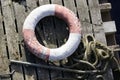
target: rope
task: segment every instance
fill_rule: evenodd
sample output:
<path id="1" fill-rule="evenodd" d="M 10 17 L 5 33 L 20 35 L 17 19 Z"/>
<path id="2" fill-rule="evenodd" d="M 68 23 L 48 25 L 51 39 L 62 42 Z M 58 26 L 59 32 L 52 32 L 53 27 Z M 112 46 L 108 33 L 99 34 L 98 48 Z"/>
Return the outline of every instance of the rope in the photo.
<path id="1" fill-rule="evenodd" d="M 104 72 L 100 74 L 74 74 L 77 75 L 74 79 L 69 79 L 70 80 L 80 80 L 78 79 L 82 80 L 80 79 L 85 80 L 93 80 L 91 79 L 95 78 L 95 80 L 105 80 L 103 75 L 107 70 L 109 67 L 111 61 L 114 60 L 114 62 L 115 62 L 117 66 L 119 71 L 120 71 L 120 65 L 115 57 L 113 52 L 112 49 L 111 49 L 107 46 L 100 42 L 96 41 L 94 37 L 91 35 L 86 35 L 82 38 L 79 48 L 81 49 L 77 50 L 77 52 L 72 55 L 73 56 L 68 57 L 68 61 L 65 63 L 63 59 L 61 62 L 61 66 L 65 68 L 76 69 L 88 71 L 91 70 L 100 70 Z M 57 79 L 54 80 L 68 80 L 68 79 L 60 78 L 62 79 L 57 78 Z"/>

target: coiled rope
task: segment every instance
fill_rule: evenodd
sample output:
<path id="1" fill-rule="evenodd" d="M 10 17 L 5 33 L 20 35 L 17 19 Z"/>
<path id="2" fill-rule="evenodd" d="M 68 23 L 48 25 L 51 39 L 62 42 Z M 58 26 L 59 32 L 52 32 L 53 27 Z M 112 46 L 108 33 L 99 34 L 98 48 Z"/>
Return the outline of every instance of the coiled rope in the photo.
<path id="1" fill-rule="evenodd" d="M 94 37 L 93 36 L 88 34 L 88 35 L 83 36 L 83 37 L 80 44 L 78 52 L 74 53 L 73 55 L 68 58 L 67 62 L 66 63 L 63 59 L 61 62 L 62 67 L 72 69 L 77 69 L 86 71 L 93 70 L 99 70 L 104 72 L 100 74 L 75 74 L 75 78 L 73 79 L 74 78 L 70 79 L 66 79 L 62 78 L 60 79 L 58 78 L 54 80 L 80 80 L 78 79 L 82 80 L 80 79 L 85 80 L 83 79 L 88 80 L 93 80 L 94 77 L 95 79 L 96 80 L 105 80 L 103 76 L 103 75 L 107 70 L 109 65 L 111 65 L 110 62 L 113 61 L 115 62 L 117 66 L 119 71 L 120 71 L 120 65 L 117 60 L 115 56 L 114 57 L 114 52 L 107 46 L 100 42 L 96 41 Z"/>

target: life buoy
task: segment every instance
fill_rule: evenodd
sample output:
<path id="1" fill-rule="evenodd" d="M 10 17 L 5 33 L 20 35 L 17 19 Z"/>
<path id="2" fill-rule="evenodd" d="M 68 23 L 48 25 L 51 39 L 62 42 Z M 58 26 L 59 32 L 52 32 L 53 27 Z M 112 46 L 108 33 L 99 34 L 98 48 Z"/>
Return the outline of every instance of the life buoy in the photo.
<path id="1" fill-rule="evenodd" d="M 65 7 L 61 6 L 62 5 L 52 4 L 46 4 L 48 5 L 44 5 L 37 8 L 32 11 L 27 17 L 23 25 L 23 35 L 25 43 L 30 51 L 35 55 L 38 57 L 43 59 L 46 60 L 54 61 L 63 59 L 71 55 L 77 48 L 80 42 L 81 38 L 81 25 L 78 19 L 73 12 Z M 35 30 L 35 27 L 38 22 L 43 18 L 47 16 L 52 16 L 50 15 L 57 16 L 57 17 L 62 19 L 68 24 L 69 28 L 69 37 L 66 43 L 60 47 L 58 48 L 50 49 L 40 44 L 36 38 L 34 30 Z"/>

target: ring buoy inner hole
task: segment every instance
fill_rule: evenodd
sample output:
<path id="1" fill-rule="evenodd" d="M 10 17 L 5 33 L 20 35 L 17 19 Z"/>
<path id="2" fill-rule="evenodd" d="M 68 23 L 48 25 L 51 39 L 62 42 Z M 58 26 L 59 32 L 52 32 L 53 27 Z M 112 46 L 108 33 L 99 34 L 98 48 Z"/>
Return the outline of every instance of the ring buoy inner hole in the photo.
<path id="1" fill-rule="evenodd" d="M 66 43 L 67 39 L 68 41 L 69 33 L 69 28 L 67 24 L 64 20 L 59 18 L 55 16 L 49 16 L 45 17 L 38 22 L 35 28 L 35 33 L 36 37 L 40 44 L 42 44 L 44 46 L 52 49 L 53 48 L 57 48 L 61 46 Z"/>

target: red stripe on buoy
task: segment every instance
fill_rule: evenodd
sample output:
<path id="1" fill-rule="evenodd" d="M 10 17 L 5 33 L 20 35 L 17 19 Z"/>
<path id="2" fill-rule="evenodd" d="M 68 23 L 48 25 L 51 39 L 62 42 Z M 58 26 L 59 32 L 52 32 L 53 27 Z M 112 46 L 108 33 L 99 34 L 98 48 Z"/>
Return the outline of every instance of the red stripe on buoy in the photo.
<path id="1" fill-rule="evenodd" d="M 61 18 L 66 22 L 67 22 L 69 29 L 70 33 L 81 33 L 81 26 L 79 21 L 75 14 L 70 10 L 65 7 L 61 6 L 56 4 L 55 7 L 55 15 L 60 18 Z"/>

